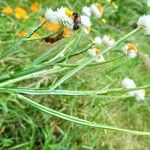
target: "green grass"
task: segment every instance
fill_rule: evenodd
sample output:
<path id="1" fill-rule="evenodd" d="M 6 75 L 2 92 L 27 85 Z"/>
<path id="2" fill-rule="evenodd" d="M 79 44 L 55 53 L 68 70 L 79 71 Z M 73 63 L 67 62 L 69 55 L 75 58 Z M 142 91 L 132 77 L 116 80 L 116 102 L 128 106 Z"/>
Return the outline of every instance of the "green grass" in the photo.
<path id="1" fill-rule="evenodd" d="M 133 25 L 142 14 L 148 14 L 149 10 L 146 5 L 146 0 L 139 2 L 135 0 L 127 0 L 124 2 L 117 0 L 115 2 L 118 6 L 118 10 L 104 0 L 99 1 L 105 6 L 104 18 L 108 21 L 104 24 L 101 19 L 92 18 L 92 32 L 87 36 L 81 30 L 74 33 L 72 37 L 64 39 L 52 45 L 43 42 L 41 39 L 35 40 L 32 37 L 23 39 L 17 36 L 18 32 L 24 30 L 29 32 L 29 37 L 40 25 L 39 17 L 44 14 L 45 8 L 50 7 L 55 9 L 62 5 L 69 7 L 80 13 L 83 6 L 92 4 L 96 0 L 76 1 L 72 0 L 52 1 L 46 1 L 39 0 L 40 9 L 38 13 L 31 12 L 30 6 L 33 1 L 23 0 L 25 1 L 13 1 L 5 0 L 0 2 L 0 11 L 6 6 L 10 6 L 13 8 L 21 6 L 26 9 L 30 16 L 28 20 L 17 20 L 14 15 L 0 16 L 0 52 L 1 56 L 0 63 L 0 149 L 41 149 L 46 150 L 50 149 L 55 150 L 81 150 L 100 150 L 98 149 L 111 150 L 119 149 L 128 150 L 139 150 L 141 149 L 148 150 L 150 145 L 149 143 L 150 137 L 137 135 L 143 133 L 129 131 L 127 130 L 145 131 L 145 134 L 149 134 L 150 128 L 150 121 L 149 117 L 150 107 L 150 77 L 149 79 L 150 70 L 144 67 L 144 61 L 141 57 L 131 60 L 127 59 L 121 52 L 122 46 L 127 42 L 131 42 L 136 43 L 141 51 L 150 54 L 149 49 L 149 36 L 144 36 L 140 31 L 124 40 L 116 47 L 109 51 L 109 49 L 102 49 L 105 54 L 106 62 L 99 64 L 92 62 L 92 59 L 88 57 L 87 51 L 91 44 L 94 37 L 98 35 L 110 34 L 118 41 L 125 35 L 134 30 Z M 128 75 L 135 80 L 138 87 L 144 87 L 146 91 L 146 98 L 144 102 L 138 102 L 133 98 L 128 97 L 127 92 L 121 89 L 121 80 Z M 51 34 L 48 30 L 42 30 L 41 27 L 38 31 L 42 37 Z M 62 51 L 67 51 L 64 57 L 58 57 Z M 119 132 L 120 129 L 128 129 L 124 132 Z M 38 91 L 41 95 L 36 95 Z"/>

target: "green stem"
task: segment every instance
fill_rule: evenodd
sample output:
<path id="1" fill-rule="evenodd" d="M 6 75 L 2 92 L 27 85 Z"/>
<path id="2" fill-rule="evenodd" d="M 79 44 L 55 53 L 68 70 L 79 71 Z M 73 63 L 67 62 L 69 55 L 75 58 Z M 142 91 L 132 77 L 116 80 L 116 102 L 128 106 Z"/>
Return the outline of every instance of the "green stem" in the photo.
<path id="1" fill-rule="evenodd" d="M 8 50 L 0 55 L 0 59 L 2 59 L 2 58 L 11 54 L 25 41 L 25 39 L 29 38 L 30 36 L 43 26 L 46 22 L 47 21 L 44 22 L 31 30 L 24 38 L 19 41 Z"/>
<path id="2" fill-rule="evenodd" d="M 53 90 L 56 88 L 69 78 L 77 72 L 79 71 L 87 65 L 91 63 L 95 58 L 91 58 L 87 60 L 84 61 L 86 62 L 81 63 L 81 65 L 72 70 L 59 80 L 52 86 L 49 88 Z M 134 34 L 141 29 L 139 28 L 138 28 L 134 30 L 129 33 L 122 38 L 120 39 L 116 42 L 115 43 L 114 45 L 108 48 L 102 52 L 102 55 L 108 52 L 118 45 L 118 44 L 130 36 Z"/>
<path id="3" fill-rule="evenodd" d="M 56 111 L 50 108 L 44 106 L 31 100 L 28 98 L 20 94 L 17 94 L 18 98 L 22 100 L 26 103 L 27 103 L 36 108 L 37 108 L 37 109 L 54 116 L 68 121 L 78 124 L 91 127 L 105 129 L 110 130 L 123 132 L 127 133 L 131 133 L 137 135 L 145 135 L 150 136 L 150 132 L 135 131 L 133 130 L 124 129 L 116 127 L 104 125 L 93 122 L 92 122 L 82 119 L 69 115 L 62 113 L 58 111 Z"/>
<path id="4" fill-rule="evenodd" d="M 37 72 L 36 72 L 22 76 L 17 78 L 8 80 L 4 82 L 0 83 L 0 87 L 6 86 L 20 81 L 33 78 L 45 75 L 55 73 L 62 71 L 63 71 L 68 68 L 61 68 L 57 69 L 59 68 L 55 68 L 53 69 L 49 69 L 48 71 L 48 69 Z"/>
<path id="5" fill-rule="evenodd" d="M 25 37 L 24 42 L 27 41 L 31 41 L 38 40 L 51 36 L 55 34 L 53 33 L 46 35 L 35 38 L 26 38 Z M 16 40 L 10 40 L 8 41 L 1 41 L 0 43 L 2 43 L 3 44 L 16 42 Z"/>
<path id="6" fill-rule="evenodd" d="M 22 94 L 35 95 L 58 95 L 75 96 L 87 96 L 102 95 L 106 96 L 106 94 L 110 94 L 113 93 L 113 94 L 122 92 L 124 93 L 132 91 L 135 91 L 141 89 L 145 89 L 150 88 L 150 85 L 146 85 L 144 86 L 143 86 L 131 89 L 126 90 L 122 88 L 118 88 L 103 90 L 104 89 L 100 90 L 82 91 L 66 90 L 55 90 L 37 89 L 21 88 L 12 88 L 0 87 L 0 92 L 7 92 L 5 93 L 13 92 Z"/>

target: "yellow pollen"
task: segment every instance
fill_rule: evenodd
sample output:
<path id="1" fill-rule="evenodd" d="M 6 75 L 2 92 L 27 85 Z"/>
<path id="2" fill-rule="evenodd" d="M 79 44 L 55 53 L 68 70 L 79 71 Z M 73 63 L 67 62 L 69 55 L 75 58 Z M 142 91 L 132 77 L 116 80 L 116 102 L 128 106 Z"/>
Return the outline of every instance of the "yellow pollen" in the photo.
<path id="1" fill-rule="evenodd" d="M 137 48 L 134 44 L 130 43 L 128 44 L 127 44 L 129 52 L 130 51 L 137 51 Z"/>
<path id="2" fill-rule="evenodd" d="M 70 9 L 66 8 L 65 9 L 65 14 L 69 17 L 73 19 L 74 18 L 73 13 Z"/>
<path id="3" fill-rule="evenodd" d="M 64 28 L 63 32 L 63 36 L 66 38 L 70 37 L 72 33 L 70 29 L 66 28 Z"/>
<path id="4" fill-rule="evenodd" d="M 91 28 L 90 27 L 86 27 L 87 32 L 90 32 L 91 30 Z"/>
<path id="5" fill-rule="evenodd" d="M 45 26 L 48 30 L 53 31 L 57 31 L 60 27 L 60 25 L 55 23 L 46 23 Z"/>
<path id="6" fill-rule="evenodd" d="M 93 51 L 95 51 L 96 55 L 100 55 L 100 49 L 96 48 L 93 48 Z"/>
<path id="7" fill-rule="evenodd" d="M 13 9 L 10 7 L 5 7 L 2 11 L 3 13 L 9 15 L 7 14 L 12 14 L 13 13 Z"/>
<path id="8" fill-rule="evenodd" d="M 104 7 L 101 5 L 97 3 L 96 4 L 96 5 L 99 11 L 102 13 L 104 12 Z"/>

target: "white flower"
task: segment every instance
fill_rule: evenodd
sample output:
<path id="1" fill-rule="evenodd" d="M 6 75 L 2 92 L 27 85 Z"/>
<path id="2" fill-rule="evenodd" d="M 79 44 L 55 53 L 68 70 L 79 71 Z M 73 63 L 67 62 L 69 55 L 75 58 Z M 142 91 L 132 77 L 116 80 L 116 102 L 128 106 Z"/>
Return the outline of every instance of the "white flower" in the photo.
<path id="1" fill-rule="evenodd" d="M 90 27 L 91 25 L 91 23 L 90 18 L 84 15 L 82 15 L 81 18 L 81 24 L 85 27 Z"/>
<path id="2" fill-rule="evenodd" d="M 135 82 L 131 79 L 127 77 L 125 77 L 122 81 L 121 83 L 123 87 L 127 89 L 136 88 L 136 86 Z"/>
<path id="3" fill-rule="evenodd" d="M 95 37 L 95 38 L 93 42 L 94 44 L 99 45 L 103 42 L 102 41 L 101 37 Z"/>
<path id="4" fill-rule="evenodd" d="M 143 101 L 145 98 L 145 90 L 143 89 L 139 89 L 141 90 L 136 90 L 135 93 L 135 99 L 138 101 Z"/>
<path id="5" fill-rule="evenodd" d="M 95 57 L 95 61 L 98 62 L 105 62 L 105 59 L 101 53 L 99 49 L 95 48 L 90 49 L 88 50 L 88 54 L 92 57 Z"/>
<path id="6" fill-rule="evenodd" d="M 61 8 L 57 9 L 57 15 L 60 23 L 69 28 L 69 29 L 73 29 L 73 23 L 74 25 L 73 20 L 74 22 L 73 17 L 73 12 L 67 8 L 62 6 Z"/>
<path id="7" fill-rule="evenodd" d="M 84 28 L 84 32 L 87 34 L 89 34 L 90 30 L 91 30 L 90 25 L 91 27 L 91 22 L 89 17 L 82 15 L 81 18 L 81 24 L 82 24 Z"/>
<path id="8" fill-rule="evenodd" d="M 125 45 L 122 50 L 125 55 L 129 58 L 133 58 L 137 57 L 137 47 L 133 44 L 129 43 Z"/>
<path id="9" fill-rule="evenodd" d="M 46 10 L 45 13 L 45 17 L 49 22 L 54 23 L 59 23 L 58 16 L 57 17 L 57 12 L 52 10 L 51 8 L 50 8 Z"/>
<path id="10" fill-rule="evenodd" d="M 100 18 L 102 16 L 104 9 L 100 4 L 96 3 L 94 5 L 93 3 L 90 7 L 91 11 L 91 13 L 97 17 L 98 18 Z"/>
<path id="11" fill-rule="evenodd" d="M 126 89 L 129 89 L 136 88 L 136 86 L 135 82 L 131 79 L 127 77 L 123 79 L 121 83 L 122 87 Z M 130 91 L 129 90 L 128 95 L 132 97 L 135 96 L 135 91 Z"/>
<path id="12" fill-rule="evenodd" d="M 138 23 L 138 27 L 140 27 L 145 35 L 150 35 L 150 15 L 145 15 L 141 16 L 138 20 L 137 25 Z"/>
<path id="13" fill-rule="evenodd" d="M 109 47 L 113 45 L 115 42 L 115 41 L 111 36 L 107 35 L 105 35 L 102 39 L 103 44 Z"/>
<path id="14" fill-rule="evenodd" d="M 145 90 L 143 89 L 138 89 L 140 90 L 129 91 L 128 94 L 129 96 L 134 97 L 136 97 L 134 98 L 138 101 L 143 101 L 145 98 Z M 126 88 L 124 89 L 129 89 L 136 88 L 136 86 L 135 82 L 131 79 L 127 77 L 123 79 L 121 85 L 122 83 L 122 87 Z"/>
<path id="15" fill-rule="evenodd" d="M 84 6 L 82 9 L 83 16 L 84 15 L 88 17 L 92 16 L 91 15 L 91 11 L 90 7 Z"/>

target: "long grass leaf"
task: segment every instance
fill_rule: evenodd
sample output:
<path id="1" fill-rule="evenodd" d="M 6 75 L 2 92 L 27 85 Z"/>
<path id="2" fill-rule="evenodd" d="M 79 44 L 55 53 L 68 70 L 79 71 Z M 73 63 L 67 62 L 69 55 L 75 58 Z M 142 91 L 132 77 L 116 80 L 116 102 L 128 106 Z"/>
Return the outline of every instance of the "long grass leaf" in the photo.
<path id="1" fill-rule="evenodd" d="M 34 101 L 33 101 L 26 97 L 20 94 L 17 95 L 19 99 L 20 99 L 41 111 L 49 114 L 62 119 L 78 124 L 91 127 L 104 129 L 118 131 L 118 132 L 122 132 L 131 133 L 137 135 L 145 135 L 150 136 L 150 132 L 135 131 L 133 130 L 124 129 L 116 127 L 104 125 L 98 124 L 94 122 L 92 122 L 82 119 L 72 116 L 68 115 L 52 109 L 44 106 Z"/>

